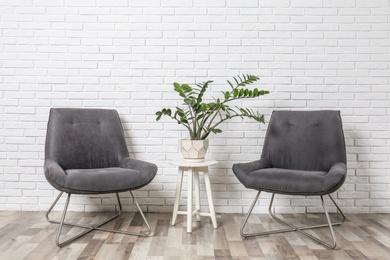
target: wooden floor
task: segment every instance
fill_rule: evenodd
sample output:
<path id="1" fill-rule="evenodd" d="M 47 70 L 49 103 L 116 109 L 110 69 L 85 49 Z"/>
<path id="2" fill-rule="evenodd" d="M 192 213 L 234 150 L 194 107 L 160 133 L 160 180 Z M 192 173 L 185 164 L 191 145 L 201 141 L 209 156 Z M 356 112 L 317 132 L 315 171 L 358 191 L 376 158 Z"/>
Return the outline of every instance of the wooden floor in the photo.
<path id="1" fill-rule="evenodd" d="M 153 236 L 145 238 L 104 232 L 94 231 L 70 244 L 62 248 L 58 248 L 54 242 L 57 225 L 48 223 L 45 219 L 43 212 L 0 212 L 0 260 L 31 259 L 138 259 L 312 259 L 390 259 L 390 215 L 386 214 L 356 215 L 347 215 L 347 221 L 341 226 L 335 228 L 338 245 L 336 250 L 328 250 L 296 232 L 285 233 L 248 239 L 242 239 L 239 234 L 240 225 L 244 218 L 243 214 L 218 214 L 218 229 L 214 229 L 209 218 L 204 217 L 201 222 L 194 223 L 192 234 L 187 234 L 185 217 L 179 216 L 175 226 L 170 225 L 171 214 L 146 214 L 153 231 Z M 109 227 L 124 228 L 135 231 L 146 230 L 138 213 L 125 213 L 105 226 Z M 253 215 L 249 221 L 248 231 L 261 231 L 281 227 L 271 222 L 268 215 Z M 68 219 L 80 223 L 97 223 L 111 214 L 108 213 L 72 213 L 67 214 Z M 283 214 L 283 219 L 297 223 L 305 222 L 317 224 L 324 220 L 321 215 Z M 330 237 L 327 229 L 318 229 L 310 234 L 318 236 Z M 76 234 L 81 229 L 75 228 L 64 228 L 65 237 Z M 56 212 L 53 217 L 59 218 L 60 214 Z"/>

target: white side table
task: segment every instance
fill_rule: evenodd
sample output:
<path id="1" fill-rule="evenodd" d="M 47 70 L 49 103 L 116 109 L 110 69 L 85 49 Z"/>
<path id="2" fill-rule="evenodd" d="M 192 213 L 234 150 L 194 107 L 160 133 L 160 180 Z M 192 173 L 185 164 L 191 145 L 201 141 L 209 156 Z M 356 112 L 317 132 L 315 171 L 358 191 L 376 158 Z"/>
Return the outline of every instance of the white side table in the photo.
<path id="1" fill-rule="evenodd" d="M 171 161 L 168 163 L 179 167 L 178 178 L 177 183 L 175 200 L 173 213 L 172 220 L 172 225 L 175 225 L 176 219 L 178 214 L 187 215 L 187 232 L 190 233 L 192 232 L 192 216 L 195 215 L 198 222 L 201 216 L 210 216 L 212 221 L 214 229 L 218 227 L 217 224 L 212 195 L 211 187 L 208 170 L 208 167 L 219 163 L 216 161 L 192 162 L 185 161 L 183 160 L 181 161 Z M 205 184 L 209 207 L 209 213 L 200 212 L 200 199 L 199 176 L 199 172 L 203 172 L 204 176 Z M 183 178 L 184 174 L 187 170 L 188 174 L 188 194 L 187 211 L 178 211 Z M 195 209 L 193 212 L 193 180 L 194 178 L 195 194 Z"/>

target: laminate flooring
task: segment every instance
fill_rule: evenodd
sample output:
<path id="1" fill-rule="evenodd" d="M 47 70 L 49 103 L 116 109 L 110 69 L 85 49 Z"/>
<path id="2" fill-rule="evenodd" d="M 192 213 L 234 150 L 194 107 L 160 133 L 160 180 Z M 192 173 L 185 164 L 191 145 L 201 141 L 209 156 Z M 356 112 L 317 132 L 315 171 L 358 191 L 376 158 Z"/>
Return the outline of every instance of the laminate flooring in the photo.
<path id="1" fill-rule="evenodd" d="M 34 259 L 33 260 L 51 259 L 175 259 L 316 259 L 390 259 L 390 214 L 346 214 L 347 220 L 343 225 L 335 227 L 335 231 L 337 239 L 337 249 L 333 250 L 326 249 L 308 238 L 296 232 L 270 235 L 246 239 L 242 239 L 239 234 L 240 226 L 244 218 L 244 214 L 217 214 L 218 229 L 213 228 L 210 218 L 204 216 L 201 222 L 193 222 L 193 233 L 186 233 L 186 217 L 179 215 L 175 226 L 170 225 L 171 214 L 148 213 L 146 216 L 153 230 L 152 237 L 140 237 L 96 231 L 92 232 L 62 248 L 58 248 L 54 241 L 58 225 L 48 223 L 44 216 L 44 212 L 5 212 L 0 212 L 0 260 Z M 145 227 L 139 214 L 133 213 L 125 213 L 105 226 L 125 229 L 133 231 L 143 231 Z M 281 227 L 264 214 L 254 214 L 250 219 L 248 228 L 249 232 L 269 230 Z M 66 220 L 81 223 L 96 223 L 108 217 L 111 213 L 91 213 L 69 212 Z M 281 214 L 282 219 L 295 223 L 304 223 L 319 224 L 326 220 L 321 214 Z M 330 234 L 326 228 L 309 231 L 312 235 L 330 239 Z M 83 229 L 65 227 L 63 231 L 65 238 L 76 234 Z M 59 219 L 61 214 L 54 211 L 53 218 Z"/>

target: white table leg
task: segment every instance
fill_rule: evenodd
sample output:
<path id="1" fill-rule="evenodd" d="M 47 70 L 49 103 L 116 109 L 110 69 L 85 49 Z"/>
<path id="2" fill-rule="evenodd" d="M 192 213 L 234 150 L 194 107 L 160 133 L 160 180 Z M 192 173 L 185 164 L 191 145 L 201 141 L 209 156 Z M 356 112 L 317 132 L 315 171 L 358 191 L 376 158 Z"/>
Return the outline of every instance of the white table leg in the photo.
<path id="1" fill-rule="evenodd" d="M 195 195 L 195 201 L 196 219 L 197 221 L 201 221 L 200 214 L 199 215 L 200 209 L 200 195 L 199 178 L 199 171 L 194 170 L 194 177 Z"/>
<path id="2" fill-rule="evenodd" d="M 193 196 L 193 170 L 190 166 L 188 169 L 188 193 L 187 212 L 187 232 L 190 233 L 192 232 L 192 220 Z"/>
<path id="3" fill-rule="evenodd" d="M 172 219 L 172 225 L 175 225 L 176 219 L 178 214 L 178 210 L 179 206 L 180 198 L 181 193 L 183 176 L 184 172 L 182 168 L 180 166 L 179 169 L 177 181 L 175 198 L 173 214 Z"/>
<path id="4" fill-rule="evenodd" d="M 204 176 L 206 189 L 209 206 L 210 213 L 212 222 L 213 223 L 213 227 L 216 228 L 218 227 L 217 223 L 216 218 L 213 201 L 211 187 L 208 171 L 208 168 L 206 168 L 204 172 Z"/>

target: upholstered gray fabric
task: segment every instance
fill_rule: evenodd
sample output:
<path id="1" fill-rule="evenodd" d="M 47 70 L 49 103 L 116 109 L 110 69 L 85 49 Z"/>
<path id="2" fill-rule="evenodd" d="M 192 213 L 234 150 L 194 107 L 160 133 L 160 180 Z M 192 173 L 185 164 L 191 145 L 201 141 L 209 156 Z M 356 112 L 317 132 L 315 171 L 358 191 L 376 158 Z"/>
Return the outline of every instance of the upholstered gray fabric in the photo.
<path id="1" fill-rule="evenodd" d="M 341 118 L 338 111 L 275 111 L 272 115 L 265 139 L 263 152 L 261 157 L 270 159 L 271 167 L 313 171 L 328 171 L 335 163 L 340 162 L 346 163 L 346 156 L 343 132 L 341 125 Z"/>
<path id="2" fill-rule="evenodd" d="M 89 169 L 96 168 L 117 167 L 123 158 L 128 157 L 128 153 L 122 128 L 118 114 L 115 110 L 101 109 L 85 109 L 63 108 L 53 108 L 50 112 L 46 140 L 45 158 L 58 162 L 63 169 Z"/>
<path id="3" fill-rule="evenodd" d="M 261 159 L 253 162 L 236 164 L 233 167 L 233 172 L 245 187 L 258 190 L 284 194 L 307 195 L 322 195 L 332 193 L 342 185 L 346 177 L 346 151 L 341 119 L 339 111 L 274 111 L 269 124 L 263 148 Z"/>
<path id="4" fill-rule="evenodd" d="M 44 168 L 45 176 L 49 183 L 58 190 L 76 194 L 90 194 L 111 193 L 138 189 L 152 181 L 158 171 L 156 165 L 150 163 L 129 158 L 122 127 L 118 114 L 115 110 L 99 109 L 52 108 L 50 112 L 45 147 L 45 161 Z"/>

